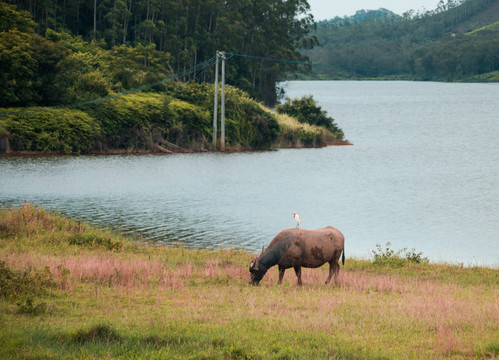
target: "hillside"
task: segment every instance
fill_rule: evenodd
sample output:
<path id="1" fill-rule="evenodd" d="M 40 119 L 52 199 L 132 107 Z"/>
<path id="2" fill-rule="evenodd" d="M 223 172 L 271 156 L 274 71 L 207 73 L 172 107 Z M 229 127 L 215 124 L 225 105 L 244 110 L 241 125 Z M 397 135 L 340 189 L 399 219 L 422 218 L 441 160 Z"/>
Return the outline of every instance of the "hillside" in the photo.
<path id="1" fill-rule="evenodd" d="M 446 4 L 441 2 L 436 10 L 422 14 L 407 13 L 402 16 L 382 16 L 386 11 L 373 12 L 366 18 L 355 17 L 340 19 L 336 18 L 319 24 L 315 33 L 320 44 L 313 49 L 302 51 L 315 63 L 320 65 L 314 66 L 313 76 L 321 78 L 394 78 L 446 80 L 448 81 L 465 80 L 497 81 L 495 77 L 486 75 L 499 70 L 499 36 L 496 28 L 492 27 L 487 31 L 476 33 L 471 37 L 463 37 L 463 34 L 493 23 L 499 20 L 499 0 L 467 0 L 460 3 L 450 1 Z"/>

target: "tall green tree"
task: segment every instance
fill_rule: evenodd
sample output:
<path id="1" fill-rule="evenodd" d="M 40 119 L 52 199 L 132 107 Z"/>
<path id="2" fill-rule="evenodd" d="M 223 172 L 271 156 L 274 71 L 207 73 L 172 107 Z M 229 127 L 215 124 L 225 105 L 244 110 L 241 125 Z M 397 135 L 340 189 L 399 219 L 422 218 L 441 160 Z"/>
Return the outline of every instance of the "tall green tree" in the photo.
<path id="1" fill-rule="evenodd" d="M 309 34 L 313 27 L 313 17 L 309 14 L 310 8 L 306 0 L 110 0 L 9 0 L 20 8 L 31 12 L 40 26 L 38 30 L 42 36 L 49 29 L 83 36 L 86 41 L 105 39 L 109 49 L 121 45 L 144 46 L 155 45 L 156 50 L 168 53 L 170 60 L 165 69 L 180 72 L 214 56 L 217 50 L 260 57 L 299 60 L 305 59 L 299 52 L 300 47 L 314 47 L 315 41 Z M 283 79 L 285 74 L 298 68 L 298 64 L 293 64 L 238 57 L 232 60 L 227 72 L 227 82 L 241 87 L 268 103 L 276 102 L 275 87 L 276 82 Z M 213 80 L 213 71 L 194 75 L 184 80 L 209 81 Z"/>

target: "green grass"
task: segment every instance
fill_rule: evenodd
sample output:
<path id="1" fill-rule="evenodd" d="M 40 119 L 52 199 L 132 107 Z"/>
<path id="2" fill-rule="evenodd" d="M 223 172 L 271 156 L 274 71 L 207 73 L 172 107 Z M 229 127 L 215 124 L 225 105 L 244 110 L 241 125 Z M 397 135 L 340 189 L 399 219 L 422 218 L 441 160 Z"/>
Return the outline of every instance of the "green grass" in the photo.
<path id="1" fill-rule="evenodd" d="M 347 259 L 336 286 L 323 286 L 328 267 L 303 270 L 304 286 L 298 287 L 293 272 L 287 273 L 281 286 L 277 286 L 277 269 L 271 269 L 258 287 L 249 286 L 248 264 L 254 255 L 243 251 L 222 249 L 218 251 L 191 250 L 180 247 L 156 247 L 140 245 L 112 231 L 95 228 L 28 204 L 17 208 L 0 209 L 0 358 L 5 359 L 417 359 L 476 359 L 493 358 L 499 356 L 499 270 L 479 267 L 467 268 L 462 266 L 405 260 L 401 262 Z M 402 255 L 379 247 L 377 254 L 389 257 Z"/>
<path id="2" fill-rule="evenodd" d="M 499 32 L 499 21 L 497 21 L 493 23 L 479 28 L 469 32 L 464 35 L 469 35 L 476 34 L 483 31 L 498 32 Z"/>

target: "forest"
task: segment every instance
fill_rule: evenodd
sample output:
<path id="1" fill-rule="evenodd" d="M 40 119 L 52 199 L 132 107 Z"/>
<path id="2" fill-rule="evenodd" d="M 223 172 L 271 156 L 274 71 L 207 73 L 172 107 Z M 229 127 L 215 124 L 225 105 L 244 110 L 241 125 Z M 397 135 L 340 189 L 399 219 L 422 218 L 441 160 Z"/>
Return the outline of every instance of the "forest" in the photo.
<path id="1" fill-rule="evenodd" d="M 160 49 L 165 44 L 161 37 L 139 35 L 138 25 L 130 30 L 129 37 L 120 37 L 122 44 L 104 30 L 97 33 L 91 29 L 101 23 L 88 23 L 88 27 L 64 28 L 72 24 L 65 2 L 60 6 L 67 11 L 66 23 L 57 11 L 52 19 L 47 12 L 33 13 L 39 15 L 40 24 L 35 21 L 31 12 L 21 10 L 16 6 L 0 1 L 0 143 L 0 153 L 12 152 L 90 153 L 116 151 L 172 151 L 163 145 L 183 147 L 187 151 L 213 150 L 212 141 L 214 55 L 218 45 L 213 45 L 213 53 L 203 51 L 209 48 L 206 41 L 190 49 L 194 58 L 183 58 L 178 54 Z M 227 68 L 226 105 L 226 131 L 225 146 L 231 150 L 268 149 L 275 146 L 282 147 L 323 146 L 330 141 L 343 141 L 343 133 L 312 99 L 305 102 L 290 103 L 276 115 L 260 102 L 276 103 L 275 83 L 297 64 L 275 64 L 231 54 L 230 64 Z M 297 13 L 307 13 L 308 3 L 299 1 L 282 4 L 277 1 L 269 7 L 257 9 L 246 4 L 255 11 L 275 12 L 286 28 L 272 28 L 280 45 L 272 44 L 273 56 L 303 58 L 297 51 L 301 40 L 306 41 L 311 18 L 297 19 Z M 271 42 L 266 41 L 260 46 L 251 47 L 246 36 L 242 44 L 235 46 L 236 29 L 220 34 L 221 13 L 214 14 L 212 21 L 217 22 L 213 37 L 207 36 L 205 40 L 217 37 L 219 46 L 235 51 L 247 51 L 262 56 Z M 247 34 L 270 36 L 269 29 L 248 23 L 239 23 Z M 295 108 L 315 114 L 313 119 L 293 118 L 287 114 Z M 194 33 L 184 32 L 183 42 L 187 44 L 188 37 Z M 149 3 L 149 12 L 158 10 Z M 89 31 L 84 35 L 73 35 L 85 30 Z M 328 128 L 321 126 L 321 122 L 328 123 Z M 246 70 L 237 71 L 239 64 Z"/>
<path id="2" fill-rule="evenodd" d="M 304 60 L 298 49 L 313 46 L 316 41 L 308 35 L 314 26 L 313 18 L 309 13 L 309 3 L 305 0 L 278 1 L 248 0 L 224 1 L 218 0 L 9 0 L 0 2 L 0 25 L 3 62 L 2 67 L 12 70 L 10 78 L 4 72 L 3 87 L 6 81 L 18 80 L 21 73 L 25 78 L 29 75 L 22 66 L 29 66 L 27 57 L 45 57 L 36 60 L 50 68 L 39 71 L 38 75 L 54 74 L 58 81 L 66 81 L 57 88 L 78 87 L 78 82 L 93 83 L 111 82 L 117 91 L 147 84 L 191 68 L 215 55 L 217 50 L 257 57 L 280 58 L 291 60 Z M 297 69 L 301 65 L 293 63 L 276 63 L 248 57 L 234 57 L 227 71 L 227 82 L 245 91 L 268 104 L 276 103 L 275 83 L 283 79 L 286 73 Z M 193 74 L 185 80 L 213 81 L 213 71 L 199 75 Z M 40 101 L 45 105 L 61 99 L 60 94 L 52 93 L 53 100 L 40 95 Z M 20 60 L 21 67 L 5 65 L 6 58 Z M 105 74 L 103 79 L 95 79 L 105 66 L 112 74 Z M 31 96 L 15 104 L 22 105 L 35 102 Z M 37 79 L 24 79 L 34 82 L 36 87 L 46 79 Z M 13 49 L 12 44 L 20 44 L 21 50 Z M 45 90 L 55 84 L 43 84 Z M 13 22 L 17 22 L 17 29 L 10 26 Z M 73 101 L 63 96 L 64 101 Z"/>
<path id="3" fill-rule="evenodd" d="M 373 11 L 359 11 L 353 16 L 318 22 L 316 31 L 311 34 L 317 37 L 319 44 L 312 49 L 303 51 L 314 62 L 313 77 L 338 79 L 349 78 L 400 78 L 420 80 L 453 81 L 499 81 L 499 17 L 499 0 L 448 0 L 447 3 L 441 0 L 435 10 L 420 12 L 409 11 L 400 16 L 385 9 Z"/>

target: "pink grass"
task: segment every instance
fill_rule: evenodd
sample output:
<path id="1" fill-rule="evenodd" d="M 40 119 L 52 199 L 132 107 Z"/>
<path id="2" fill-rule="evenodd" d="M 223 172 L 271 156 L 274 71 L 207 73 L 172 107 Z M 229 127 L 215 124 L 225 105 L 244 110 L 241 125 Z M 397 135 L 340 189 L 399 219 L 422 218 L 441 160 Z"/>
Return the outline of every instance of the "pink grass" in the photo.
<path id="1" fill-rule="evenodd" d="M 324 285 L 328 269 L 302 269 L 303 287 L 296 286 L 296 277 L 293 271 L 287 271 L 283 286 L 277 286 L 277 269 L 271 269 L 258 288 L 248 286 L 249 275 L 246 266 L 232 264 L 220 257 L 209 259 L 203 264 L 195 265 L 189 261 L 166 265 L 158 259 L 150 259 L 136 255 L 129 259 L 126 254 L 102 253 L 64 256 L 8 253 L 5 260 L 9 267 L 20 269 L 28 268 L 41 269 L 47 266 L 54 280 L 62 291 L 76 292 L 79 283 L 95 285 L 95 296 L 99 297 L 101 287 L 114 288 L 119 302 L 133 301 L 141 291 L 153 294 L 153 306 L 160 308 L 167 305 L 175 309 L 176 316 L 225 324 L 232 318 L 246 318 L 263 319 L 281 329 L 308 331 L 324 331 L 336 337 L 368 347 L 386 348 L 385 340 L 391 339 L 393 347 L 406 347 L 425 354 L 435 354 L 434 358 L 449 357 L 474 357 L 477 345 L 499 325 L 499 295 L 497 287 L 461 286 L 453 282 L 445 283 L 398 275 L 374 274 L 370 272 L 341 270 L 336 285 Z M 229 279 L 228 286 L 217 286 L 219 279 Z M 398 337 L 411 344 L 402 346 L 395 341 Z M 105 311 L 112 314 L 114 310 L 111 305 Z M 194 291 L 189 287 L 192 283 L 197 284 Z M 70 270 L 65 276 L 64 269 Z M 172 290 L 178 294 L 171 296 Z"/>
<path id="2" fill-rule="evenodd" d="M 156 259 L 150 260 L 137 257 L 130 259 L 124 259 L 112 254 L 82 255 L 66 255 L 62 257 L 56 256 L 11 253 L 7 257 L 6 262 L 8 266 L 21 269 L 31 268 L 38 269 L 48 268 L 53 278 L 62 290 L 67 289 L 68 280 L 99 285 L 116 286 L 127 288 L 143 289 L 159 286 L 170 289 L 183 287 L 193 276 L 202 277 L 208 279 L 216 277 L 222 277 L 241 278 L 245 276 L 244 272 L 240 267 L 232 265 L 225 265 L 215 261 L 209 261 L 202 267 L 194 267 L 191 262 L 177 264 L 168 266 Z M 69 273 L 65 275 L 64 269 L 68 269 Z"/>

